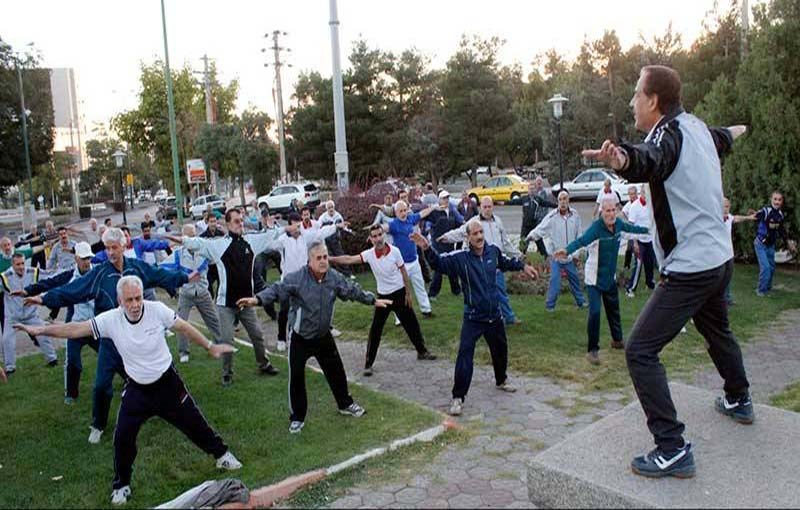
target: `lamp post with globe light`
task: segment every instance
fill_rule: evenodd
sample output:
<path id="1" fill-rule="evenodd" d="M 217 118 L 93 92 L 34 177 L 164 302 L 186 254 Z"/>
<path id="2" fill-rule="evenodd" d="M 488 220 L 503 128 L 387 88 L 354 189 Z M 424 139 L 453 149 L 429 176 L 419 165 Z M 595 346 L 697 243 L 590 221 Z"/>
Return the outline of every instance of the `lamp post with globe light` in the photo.
<path id="1" fill-rule="evenodd" d="M 124 159 L 127 154 L 118 148 L 112 155 L 115 159 L 116 166 L 118 170 L 119 174 L 120 190 L 120 198 L 122 205 L 123 223 L 127 225 L 126 210 L 126 203 L 123 182 L 123 173 Z"/>
<path id="2" fill-rule="evenodd" d="M 559 191 L 564 190 L 564 184 L 562 147 L 560 123 L 563 115 L 563 105 L 569 99 L 558 93 L 547 101 L 552 104 L 554 117 L 556 125 L 556 135 L 558 146 L 558 157 L 560 177 Z"/>

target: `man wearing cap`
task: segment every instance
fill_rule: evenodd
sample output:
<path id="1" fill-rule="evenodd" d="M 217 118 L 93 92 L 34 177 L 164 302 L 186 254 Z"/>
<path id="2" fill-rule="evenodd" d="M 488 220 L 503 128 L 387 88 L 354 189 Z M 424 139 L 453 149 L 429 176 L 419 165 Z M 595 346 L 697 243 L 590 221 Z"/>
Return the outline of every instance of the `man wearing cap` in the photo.
<path id="1" fill-rule="evenodd" d="M 21 296 L 33 296 L 64 285 L 81 277 L 90 271 L 92 267 L 91 260 L 95 256 L 88 242 L 78 242 L 74 248 L 75 269 L 71 271 L 63 271 L 52 277 L 32 284 L 13 294 Z M 81 351 L 86 344 L 97 353 L 99 348 L 99 340 L 89 337 L 68 339 L 66 343 L 65 380 L 65 391 L 64 404 L 73 405 L 79 396 L 79 386 L 82 370 Z M 69 306 L 65 320 L 66 323 L 91 320 L 94 316 L 94 299 Z"/>
<path id="2" fill-rule="evenodd" d="M 441 254 L 452 252 L 456 248 L 454 243 L 441 242 L 437 239 L 447 232 L 459 228 L 464 222 L 464 218 L 454 205 L 450 203 L 450 195 L 448 191 L 442 189 L 438 196 L 438 209 L 433 211 L 426 219 L 426 228 L 430 233 L 433 243 L 434 249 Z M 440 292 L 442 281 L 442 273 L 435 270 L 430 286 L 428 294 L 430 298 L 435 298 Z M 450 275 L 449 277 L 451 291 L 453 295 L 459 295 L 461 290 L 457 275 Z"/>

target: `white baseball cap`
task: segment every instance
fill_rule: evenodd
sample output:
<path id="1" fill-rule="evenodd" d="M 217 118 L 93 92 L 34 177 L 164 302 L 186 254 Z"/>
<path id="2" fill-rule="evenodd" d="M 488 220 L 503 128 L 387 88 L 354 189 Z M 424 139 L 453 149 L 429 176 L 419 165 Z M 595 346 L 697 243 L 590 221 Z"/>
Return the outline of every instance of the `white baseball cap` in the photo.
<path id="1" fill-rule="evenodd" d="M 75 255 L 81 258 L 90 258 L 94 256 L 90 245 L 86 242 L 78 242 L 75 246 Z"/>
<path id="2" fill-rule="evenodd" d="M 448 198 L 450 197 L 450 193 L 446 190 L 443 190 L 439 192 L 438 197 L 439 199 Z"/>

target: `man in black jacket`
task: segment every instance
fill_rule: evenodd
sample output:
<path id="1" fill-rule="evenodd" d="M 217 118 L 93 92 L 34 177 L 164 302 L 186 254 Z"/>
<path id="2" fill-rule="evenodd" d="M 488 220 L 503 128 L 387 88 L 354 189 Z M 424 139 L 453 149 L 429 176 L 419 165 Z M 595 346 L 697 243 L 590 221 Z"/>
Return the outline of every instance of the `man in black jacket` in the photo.
<path id="1" fill-rule="evenodd" d="M 430 233 L 431 237 L 434 241 L 434 248 L 440 254 L 452 252 L 455 248 L 455 244 L 437 241 L 438 238 L 450 231 L 458 228 L 464 223 L 464 219 L 455 206 L 450 203 L 450 195 L 445 189 L 438 194 L 438 209 L 433 211 L 426 219 L 427 229 Z M 430 285 L 428 295 L 432 298 L 436 297 L 440 292 L 443 274 L 439 271 L 435 271 Z M 453 275 L 449 275 L 450 287 L 453 295 L 459 295 L 461 291 L 460 283 L 457 276 Z"/>
<path id="2" fill-rule="evenodd" d="M 522 244 L 521 251 L 526 254 L 530 242 L 526 239 L 528 235 L 542 220 L 547 215 L 550 210 L 558 207 L 558 205 L 553 199 L 543 185 L 543 180 L 541 176 L 537 176 L 533 184 L 529 184 L 528 191 L 528 195 L 523 199 L 522 206 L 523 217 L 520 236 Z M 548 255 L 543 239 L 539 239 L 534 242 L 536 242 L 537 250 L 545 259 Z"/>

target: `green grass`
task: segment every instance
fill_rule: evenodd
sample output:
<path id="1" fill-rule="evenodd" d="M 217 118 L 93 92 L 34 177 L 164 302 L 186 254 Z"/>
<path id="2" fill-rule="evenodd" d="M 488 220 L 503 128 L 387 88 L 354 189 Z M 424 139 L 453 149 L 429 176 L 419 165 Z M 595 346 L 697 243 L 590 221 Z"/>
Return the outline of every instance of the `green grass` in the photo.
<path id="1" fill-rule="evenodd" d="M 601 367 L 591 367 L 584 359 L 587 344 L 586 323 L 587 311 L 576 310 L 571 295 L 562 292 L 554 314 L 544 311 L 544 297 L 536 295 L 511 295 L 511 304 L 523 325 L 508 328 L 509 364 L 512 371 L 532 376 L 548 376 L 564 382 L 578 382 L 586 392 L 611 390 L 629 387 L 630 382 L 622 351 L 609 350 L 610 338 L 605 317 L 601 322 Z M 800 307 L 800 281 L 796 272 L 781 269 L 775 274 L 776 290 L 767 298 L 758 298 L 754 291 L 758 270 L 755 266 L 737 265 L 734 275 L 733 293 L 736 304 L 730 311 L 731 326 L 738 339 L 745 342 L 782 311 Z M 427 346 L 435 353 L 454 360 L 457 353 L 463 308 L 462 298 L 450 295 L 449 284 L 445 280 L 442 292 L 433 304 L 435 318 L 420 321 Z M 702 338 L 691 325 L 687 325 L 688 333 L 679 335 L 663 352 L 663 359 L 672 377 L 690 377 L 698 368 L 711 366 Z M 371 313 L 366 313 L 362 304 L 340 303 L 337 307 L 335 323 L 339 329 L 346 332 L 345 338 L 365 341 L 371 320 Z M 621 292 L 621 315 L 624 334 L 628 334 L 650 294 L 643 284 L 634 299 L 629 299 Z M 395 347 L 412 348 L 402 328 L 394 327 L 390 319 L 384 331 L 384 343 Z M 376 290 L 372 273 L 361 273 L 358 280 L 366 289 Z M 475 357 L 479 363 L 488 364 L 490 359 L 485 344 L 480 343 Z"/>
<path id="2" fill-rule="evenodd" d="M 367 408 L 368 413 L 359 419 L 340 416 L 324 378 L 319 374 L 307 372 L 309 411 L 304 431 L 295 437 L 288 434 L 287 371 L 285 361 L 277 356 L 272 361 L 282 372 L 274 378 L 256 376 L 252 350 L 243 347 L 237 355 L 237 379 L 233 386 L 224 389 L 219 382 L 220 362 L 209 358 L 199 349 L 195 350 L 190 364 L 178 366 L 180 372 L 208 420 L 244 464 L 244 470 L 231 474 L 253 488 L 276 482 L 289 476 L 334 464 L 366 450 L 412 434 L 441 422 L 441 416 L 420 406 L 354 385 L 349 388 L 355 399 Z M 100 445 L 89 445 L 87 441 L 91 407 L 91 382 L 97 356 L 84 348 L 84 371 L 79 402 L 71 408 L 63 405 L 63 382 L 61 369 L 44 368 L 40 355 L 19 359 L 19 370 L 7 385 L 0 386 L 0 421 L 0 507 L 108 507 L 113 475 L 112 432 L 107 432 Z M 142 429 L 138 438 L 139 449 L 132 482 L 134 506 L 141 507 L 159 504 L 206 480 L 228 476 L 215 470 L 214 460 L 196 447 L 174 428 L 159 419 L 151 419 Z M 119 397 L 119 385 L 116 389 L 110 424 L 113 428 Z"/>
<path id="3" fill-rule="evenodd" d="M 776 395 L 771 398 L 771 404 L 777 407 L 800 413 L 800 381 L 797 381 L 788 387 L 782 392 Z"/>

